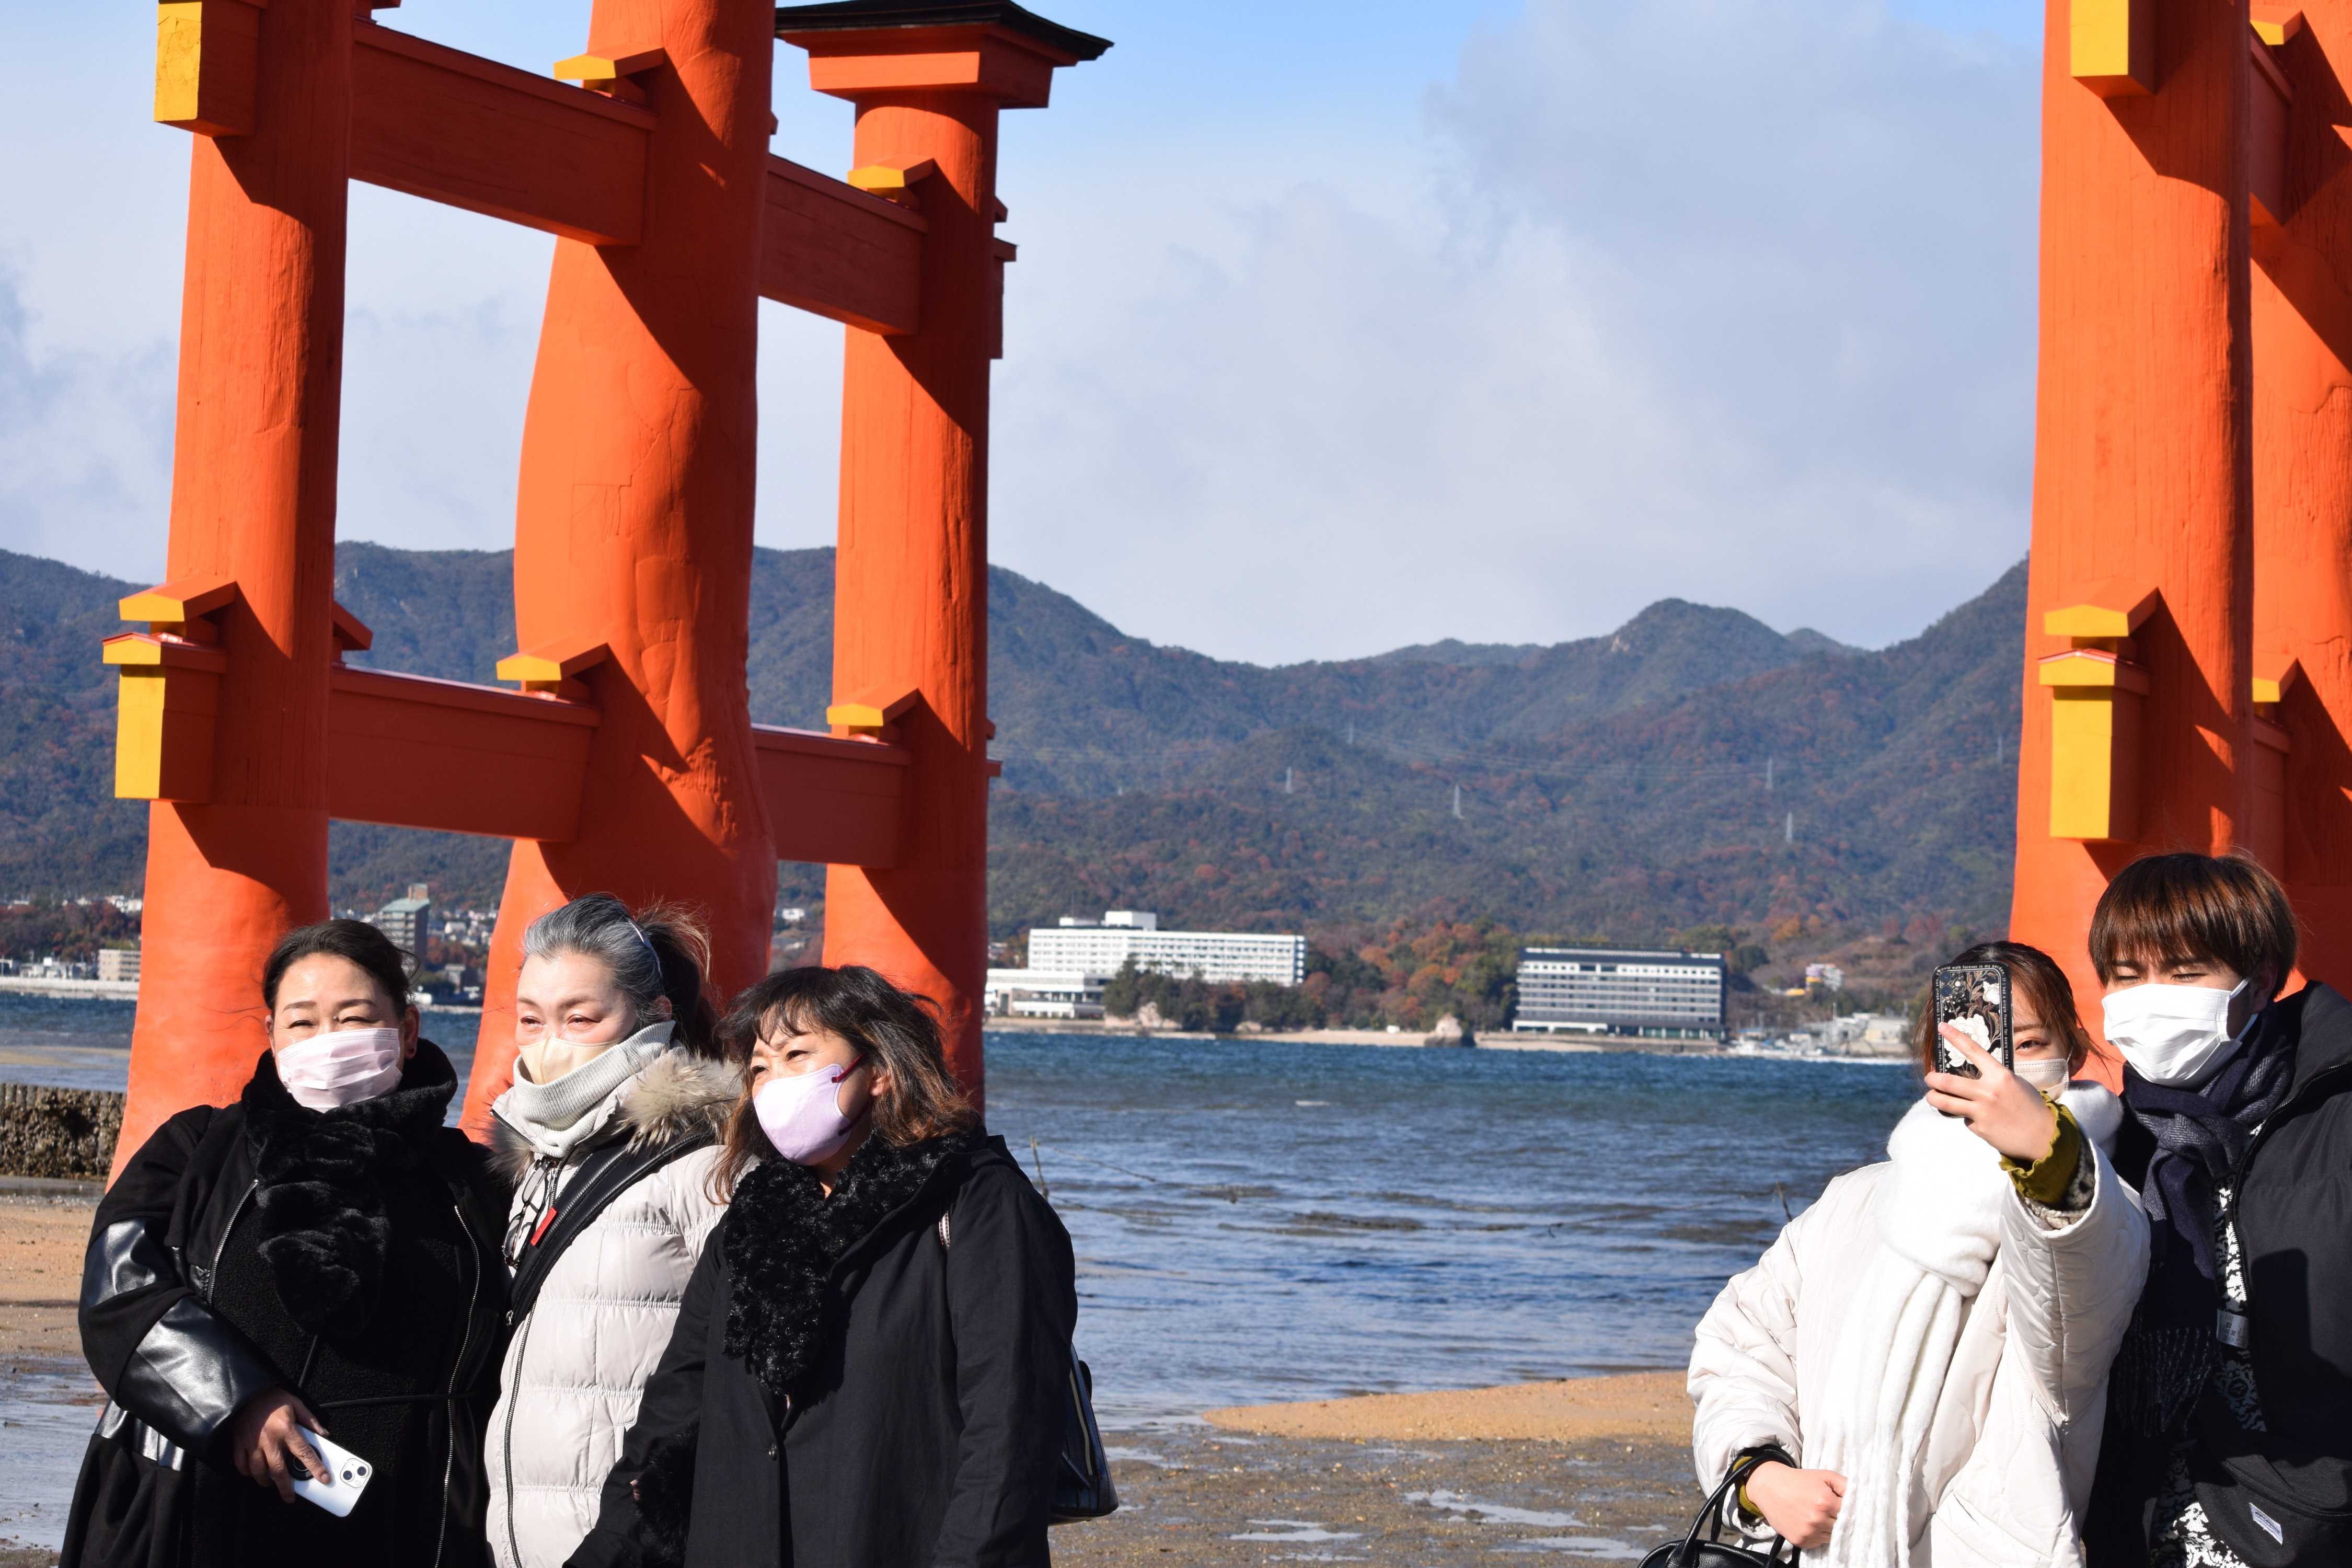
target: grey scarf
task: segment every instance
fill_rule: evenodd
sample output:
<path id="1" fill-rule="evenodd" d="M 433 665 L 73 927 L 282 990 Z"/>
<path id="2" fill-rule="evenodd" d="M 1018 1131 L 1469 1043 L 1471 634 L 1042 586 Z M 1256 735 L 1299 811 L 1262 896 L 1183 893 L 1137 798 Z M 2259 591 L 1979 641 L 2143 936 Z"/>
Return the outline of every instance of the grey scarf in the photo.
<path id="1" fill-rule="evenodd" d="M 589 1061 L 546 1084 L 532 1083 L 518 1074 L 510 1089 L 492 1104 L 493 1114 L 530 1143 L 537 1157 L 560 1163 L 609 1123 L 618 1106 L 621 1089 L 666 1050 L 676 1025 L 667 1018 L 646 1026 Z"/>

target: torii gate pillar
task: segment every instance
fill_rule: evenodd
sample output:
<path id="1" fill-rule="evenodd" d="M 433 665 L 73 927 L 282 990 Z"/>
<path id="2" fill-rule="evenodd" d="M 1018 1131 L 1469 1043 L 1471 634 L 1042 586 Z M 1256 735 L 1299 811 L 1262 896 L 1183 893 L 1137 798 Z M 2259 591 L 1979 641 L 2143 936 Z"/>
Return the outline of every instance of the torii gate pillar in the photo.
<path id="1" fill-rule="evenodd" d="M 856 104 L 855 184 L 901 190 L 929 225 L 919 331 L 891 338 L 851 328 L 845 362 L 834 654 L 835 732 L 890 733 L 913 754 L 898 860 L 888 868 L 833 865 L 827 875 L 824 962 L 866 963 L 939 1003 L 951 1064 L 975 1099 L 983 1089 L 979 998 L 984 981 L 987 746 L 987 464 L 991 363 L 1001 343 L 1002 269 L 1012 249 L 994 237 L 997 126 L 1001 107 L 1044 107 L 1054 70 L 1098 55 L 1104 45 L 1008 5 L 959 7 L 993 17 L 983 25 L 878 26 L 851 5 L 815 5 L 778 12 L 779 36 L 810 51 L 812 86 Z"/>
<path id="2" fill-rule="evenodd" d="M 2352 0 L 2216 5 L 2204 0 L 2051 0 L 2045 49 L 2039 408 L 2013 932 L 2066 964 L 2087 1024 L 2102 1016 L 2084 941 L 2095 903 L 2117 869 L 2151 851 L 2249 852 L 2284 880 L 2305 930 L 2304 974 L 2347 985 L 2352 942 L 2352 162 L 2336 130 L 2348 92 L 2333 61 L 2352 58 Z"/>
<path id="3" fill-rule="evenodd" d="M 328 915 L 329 669 L 335 657 L 332 594 L 353 31 L 352 6 L 315 0 L 281 7 L 259 32 L 248 135 L 194 137 L 166 585 L 124 601 L 123 614 L 173 637 L 172 647 L 109 653 L 123 668 L 123 702 L 152 701 L 160 734 L 182 711 L 181 681 L 211 686 L 208 746 L 125 750 L 117 777 L 152 773 L 165 782 L 136 792 L 152 800 L 142 922 L 145 963 L 133 1035 L 129 1103 L 118 1151 L 134 1151 L 167 1116 L 187 1105 L 233 1100 L 267 1042 L 256 1003 L 262 962 L 285 930 Z M 205 787 L 174 787 L 191 774 Z"/>

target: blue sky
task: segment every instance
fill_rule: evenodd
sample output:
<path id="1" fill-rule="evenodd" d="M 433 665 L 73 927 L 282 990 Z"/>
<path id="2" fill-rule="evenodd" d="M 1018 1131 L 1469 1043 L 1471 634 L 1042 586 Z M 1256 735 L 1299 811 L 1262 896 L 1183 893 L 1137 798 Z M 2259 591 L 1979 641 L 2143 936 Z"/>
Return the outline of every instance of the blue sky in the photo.
<path id="1" fill-rule="evenodd" d="M 2031 454 L 2039 7 L 2004 0 L 1460 0 L 1187 4 L 1057 0 L 1034 8 L 1117 41 L 1102 61 L 1061 73 L 1052 109 L 1007 115 L 1000 177 L 1022 256 L 1008 282 L 1007 357 L 998 369 L 992 554 L 1145 637 L 1261 662 L 1348 656 L 1433 638 L 1541 643 L 1606 632 L 1656 598 L 1679 595 L 1873 646 L 1907 635 L 1988 583 L 2024 549 Z M 0 174 L 0 545 L 140 579 L 162 565 L 187 140 L 149 121 L 153 20 L 146 6 L 61 7 L 0 0 L 10 37 L 42 70 L 14 84 L 5 109 L 19 153 Z M 550 241 L 488 220 L 354 185 L 341 533 L 414 548 L 503 548 Z M 801 547 L 830 537 L 841 330 L 771 304 L 761 308 L 761 542 Z M 587 6 L 545 0 L 409 0 L 383 22 L 536 69 L 582 47 Z M 831 173 L 847 164 L 849 110 L 808 92 L 799 52 L 779 49 L 777 152 Z"/>

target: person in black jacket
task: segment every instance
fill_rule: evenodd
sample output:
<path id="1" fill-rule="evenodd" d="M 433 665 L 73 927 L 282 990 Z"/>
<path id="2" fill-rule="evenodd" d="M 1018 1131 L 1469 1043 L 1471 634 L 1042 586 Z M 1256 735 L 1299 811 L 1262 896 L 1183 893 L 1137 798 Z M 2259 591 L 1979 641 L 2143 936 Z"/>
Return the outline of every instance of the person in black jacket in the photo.
<path id="1" fill-rule="evenodd" d="M 2352 1003 L 2321 983 L 2273 1000 L 2296 962 L 2295 917 L 2279 883 L 2252 858 L 2181 853 L 2149 857 L 2125 868 L 2100 900 L 2090 934 L 2091 959 L 2105 988 L 2105 1035 L 2124 1058 L 2126 1120 L 2115 1154 L 2117 1172 L 2140 1189 L 2152 1230 L 2149 1277 L 2112 1372 L 2105 1436 L 2084 1534 L 2091 1568 L 2337 1568 L 2352 1561 Z"/>
<path id="2" fill-rule="evenodd" d="M 867 968 L 854 967 L 782 971 L 745 992 L 723 1028 L 750 1056 L 749 1089 L 733 1120 L 717 1180 L 731 1184 L 731 1205 L 688 1287 L 674 1332 L 605 1487 L 598 1525 L 569 1561 L 572 1568 L 680 1563 L 700 1568 L 1044 1568 L 1051 1489 L 1062 1449 L 1076 1302 L 1073 1252 L 1066 1232 L 997 1138 L 987 1137 L 948 1072 L 939 1028 L 925 1005 Z"/>
<path id="3" fill-rule="evenodd" d="M 63 1568 L 197 1568 L 306 1563 L 323 1568 L 419 1568 L 483 1562 L 481 1430 L 493 1401 L 507 1282 L 498 1247 L 506 1198 L 476 1147 L 443 1122 L 457 1084 L 446 1055 L 421 1037 L 401 952 L 372 925 L 333 920 L 290 931 L 271 953 L 262 975 L 270 1043 L 236 1105 L 188 1109 L 167 1121 L 130 1161 L 99 1205 L 87 1258 L 79 1314 L 85 1357 L 110 1397 L 79 1478 L 61 1555 Z M 294 1496 L 293 1479 L 326 1470 L 297 1426 L 321 1434 L 374 1468 L 348 1518 Z"/>

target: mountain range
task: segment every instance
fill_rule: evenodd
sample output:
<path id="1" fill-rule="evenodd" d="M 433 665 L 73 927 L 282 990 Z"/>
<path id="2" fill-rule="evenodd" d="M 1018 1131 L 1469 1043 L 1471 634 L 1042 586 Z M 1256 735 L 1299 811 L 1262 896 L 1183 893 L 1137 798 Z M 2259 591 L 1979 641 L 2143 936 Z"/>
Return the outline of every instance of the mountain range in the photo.
<path id="1" fill-rule="evenodd" d="M 2005 921 L 2013 825 L 2024 575 L 2021 563 L 1915 638 L 1882 650 L 1853 650 L 1810 629 L 1782 635 L 1743 613 L 1664 599 L 1607 636 L 1546 647 L 1435 641 L 1363 659 L 1268 668 L 1227 661 L 1129 636 L 1064 595 L 999 567 L 990 573 L 991 706 L 1005 773 L 992 798 L 990 910 L 997 932 L 1108 907 L 1157 909 L 1164 925 L 1302 929 L 1413 919 L 1493 917 L 1520 930 L 1647 942 L 1705 922 L 1823 932 L 1932 918 L 1991 930 Z M 121 596 L 142 585 L 0 551 L 0 895 L 136 891 L 143 852 L 144 808 L 111 798 L 112 679 L 96 654 Z M 408 552 L 348 542 L 338 549 L 336 595 L 376 636 L 362 663 L 485 683 L 513 645 L 510 552 Z M 832 552 L 756 552 L 748 688 L 756 721 L 820 728 L 830 689 Z M 499 842 L 339 823 L 331 844 L 336 904 L 368 909 L 412 879 L 430 881 L 445 905 L 494 906 L 506 855 Z M 784 866 L 783 902 L 821 900 L 822 868 Z"/>

